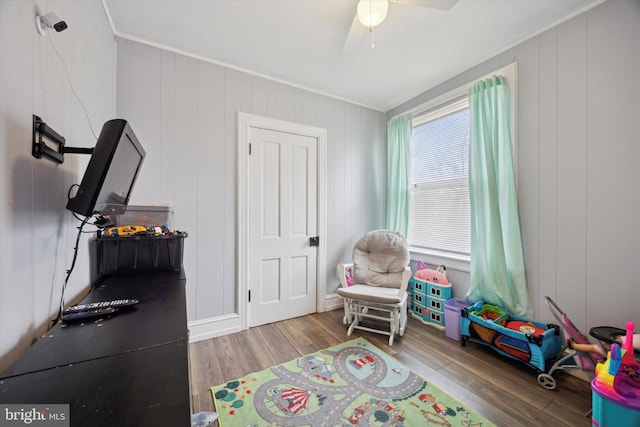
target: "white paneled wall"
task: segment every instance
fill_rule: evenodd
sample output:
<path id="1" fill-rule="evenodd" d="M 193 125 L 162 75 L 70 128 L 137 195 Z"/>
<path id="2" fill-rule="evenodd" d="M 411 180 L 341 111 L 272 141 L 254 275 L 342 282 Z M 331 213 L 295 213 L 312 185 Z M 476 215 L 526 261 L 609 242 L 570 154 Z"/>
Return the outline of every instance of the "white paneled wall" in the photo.
<path id="1" fill-rule="evenodd" d="M 334 265 L 350 258 L 352 245 L 358 237 L 370 229 L 384 226 L 386 198 L 386 129 L 384 113 L 211 63 L 128 40 L 118 39 L 117 115 L 129 120 L 148 154 L 132 200 L 133 204 L 160 204 L 174 206 L 174 226 L 189 233 L 185 243 L 184 261 L 187 278 L 188 311 L 190 322 L 221 318 L 237 312 L 236 290 L 237 114 L 243 112 L 327 129 L 327 236 L 321 236 L 321 244 L 326 245 L 327 257 L 326 284 L 327 294 L 333 293 L 338 285 Z"/>
<path id="2" fill-rule="evenodd" d="M 640 51 L 636 45 L 640 37 L 640 2 L 633 0 L 612 0 L 516 46 L 388 112 L 391 117 L 514 61 L 518 63 L 518 102 L 517 125 L 519 204 L 528 283 L 537 316 L 540 320 L 555 321 L 544 303 L 545 295 L 551 296 L 585 334 L 592 326 L 607 325 L 623 327 L 627 321 L 636 321 L 636 329 L 640 328 L 640 181 L 639 101 Z M 469 279 L 464 283 L 455 283 L 466 291 Z"/>
<path id="3" fill-rule="evenodd" d="M 619 325 L 626 320 L 635 320 L 636 331 L 640 331 L 640 311 L 637 306 L 640 299 L 640 170 L 638 164 L 640 157 L 640 84 L 640 50 L 635 42 L 640 39 L 640 1 L 615 2 L 587 16 L 586 73 L 587 106 L 585 123 L 587 140 L 586 161 L 586 225 L 588 232 L 586 238 L 586 306 L 591 309 L 586 312 L 586 321 L 590 324 L 612 323 Z M 607 303 L 602 310 L 602 300 Z"/>
<path id="4" fill-rule="evenodd" d="M 112 118 L 115 112 L 115 41 L 101 4 L 82 0 L 52 1 L 0 0 L 0 371 L 4 369 L 46 331 L 57 312 L 66 270 L 71 264 L 78 223 L 65 208 L 69 186 L 80 181 L 89 156 L 67 154 L 62 166 L 45 159 L 39 160 L 31 156 L 32 114 L 38 115 L 52 128 L 66 138 L 67 145 L 75 147 L 93 147 L 95 141 L 81 105 L 73 95 L 65 66 L 74 89 L 84 104 L 96 133 L 100 132 L 103 123 Z M 78 259 L 66 291 L 67 303 L 84 295 L 90 285 L 88 239 L 86 235 L 80 242 Z M 35 13 L 47 13 L 54 9 L 68 24 L 68 29 L 61 33 L 50 31 L 44 36 L 38 35 L 35 25 Z"/>
<path id="5" fill-rule="evenodd" d="M 96 133 L 113 115 L 128 119 L 148 152 L 132 202 L 136 204 L 163 204 L 175 207 L 175 226 L 190 233 L 185 249 L 189 318 L 193 322 L 224 318 L 236 313 L 236 173 L 237 113 L 241 111 L 327 129 L 327 236 L 320 236 L 327 252 L 326 292 L 329 296 L 337 287 L 334 264 L 349 259 L 353 242 L 367 230 L 384 226 L 386 194 L 386 135 L 385 114 L 333 98 L 125 39 L 115 42 L 100 2 L 77 0 L 46 1 L 0 0 L 0 324 L 0 370 L 4 369 L 44 331 L 57 306 L 65 271 L 70 264 L 77 223 L 64 208 L 69 187 L 79 181 L 88 158 L 71 154 L 62 166 L 30 157 L 31 114 L 39 114 L 73 146 L 92 146 L 94 141 L 83 110 L 71 91 L 64 66 L 53 48 L 54 42 L 66 64 L 73 86 L 84 103 Z M 640 179 L 638 129 L 640 58 L 640 1 L 612 0 L 502 53 L 387 112 L 388 118 L 517 60 L 518 64 L 518 170 L 519 198 L 528 281 L 538 319 L 553 321 L 543 302 L 544 295 L 551 295 L 584 332 L 597 325 L 623 326 L 628 319 L 640 324 L 638 305 L 640 298 Z M 82 238 L 77 266 L 66 293 L 71 301 L 87 291 L 90 276 L 87 238 Z M 69 23 L 69 30 L 44 37 L 37 35 L 34 23 L 35 11 L 48 12 L 53 7 Z M 458 296 L 468 288 L 468 273 L 451 272 Z"/>

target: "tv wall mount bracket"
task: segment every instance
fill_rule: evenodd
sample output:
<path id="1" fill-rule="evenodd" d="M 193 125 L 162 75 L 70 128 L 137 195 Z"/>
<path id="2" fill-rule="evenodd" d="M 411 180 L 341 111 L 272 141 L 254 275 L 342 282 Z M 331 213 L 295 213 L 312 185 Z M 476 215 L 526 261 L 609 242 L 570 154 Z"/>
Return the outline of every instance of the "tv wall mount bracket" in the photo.
<path id="1" fill-rule="evenodd" d="M 45 123 L 39 116 L 33 115 L 32 151 L 33 158 L 46 158 L 60 164 L 64 162 L 64 153 L 77 154 L 93 154 L 93 148 L 73 147 L 69 147 L 65 146 L 65 138 L 59 134 Z M 45 138 L 56 145 L 57 149 L 49 147 L 45 142 Z"/>

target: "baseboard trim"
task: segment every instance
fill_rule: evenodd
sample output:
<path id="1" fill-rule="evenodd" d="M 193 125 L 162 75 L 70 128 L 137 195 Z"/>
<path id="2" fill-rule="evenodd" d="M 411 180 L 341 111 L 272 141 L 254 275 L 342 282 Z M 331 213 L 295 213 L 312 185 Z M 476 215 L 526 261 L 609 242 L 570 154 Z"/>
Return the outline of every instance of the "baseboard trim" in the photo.
<path id="1" fill-rule="evenodd" d="M 241 331 L 241 324 L 239 315 L 235 313 L 232 314 L 194 321 L 188 323 L 189 335 L 189 342 L 192 343 L 208 339 L 235 333 Z"/>
<path id="2" fill-rule="evenodd" d="M 593 379 L 593 373 L 586 372 L 579 369 L 574 369 L 565 371 L 569 374 L 586 382 L 591 382 Z"/>
<path id="3" fill-rule="evenodd" d="M 193 321 L 188 323 L 189 335 L 189 342 L 192 343 L 226 335 L 242 331 L 240 317 L 237 313 L 227 315 Z M 342 298 L 334 293 L 326 296 L 325 301 L 325 311 L 329 311 L 343 308 Z"/>
<path id="4" fill-rule="evenodd" d="M 329 311 L 342 308 L 343 306 L 343 299 L 336 293 L 331 293 L 333 294 L 328 294 L 325 299 L 325 311 Z"/>

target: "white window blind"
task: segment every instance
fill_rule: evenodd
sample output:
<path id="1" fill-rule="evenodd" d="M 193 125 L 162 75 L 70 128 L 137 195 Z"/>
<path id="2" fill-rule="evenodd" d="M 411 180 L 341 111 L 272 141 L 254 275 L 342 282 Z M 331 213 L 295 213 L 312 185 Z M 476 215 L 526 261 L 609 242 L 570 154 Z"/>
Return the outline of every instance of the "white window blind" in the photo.
<path id="1" fill-rule="evenodd" d="M 468 163 L 470 124 L 470 116 L 468 98 L 464 97 L 417 117 L 412 120 L 411 155 L 411 178 L 408 243 L 413 247 L 456 254 L 470 255 L 470 217 L 468 171 Z"/>

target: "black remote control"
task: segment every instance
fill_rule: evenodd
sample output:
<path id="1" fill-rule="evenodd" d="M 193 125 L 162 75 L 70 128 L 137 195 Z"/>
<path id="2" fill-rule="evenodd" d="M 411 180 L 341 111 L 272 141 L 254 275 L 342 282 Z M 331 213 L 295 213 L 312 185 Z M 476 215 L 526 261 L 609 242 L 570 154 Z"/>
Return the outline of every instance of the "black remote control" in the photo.
<path id="1" fill-rule="evenodd" d="M 69 307 L 63 311 L 64 314 L 77 312 L 81 312 L 94 309 L 101 308 L 115 308 L 126 307 L 134 305 L 140 302 L 136 299 L 120 299 L 118 300 L 102 301 L 91 303 L 77 305 Z"/>
<path id="2" fill-rule="evenodd" d="M 83 319 L 100 316 L 109 315 L 114 313 L 118 311 L 118 309 L 113 307 L 106 307 L 104 308 L 93 308 L 81 311 L 65 312 L 61 317 L 62 321 L 66 322 L 70 322 Z"/>

